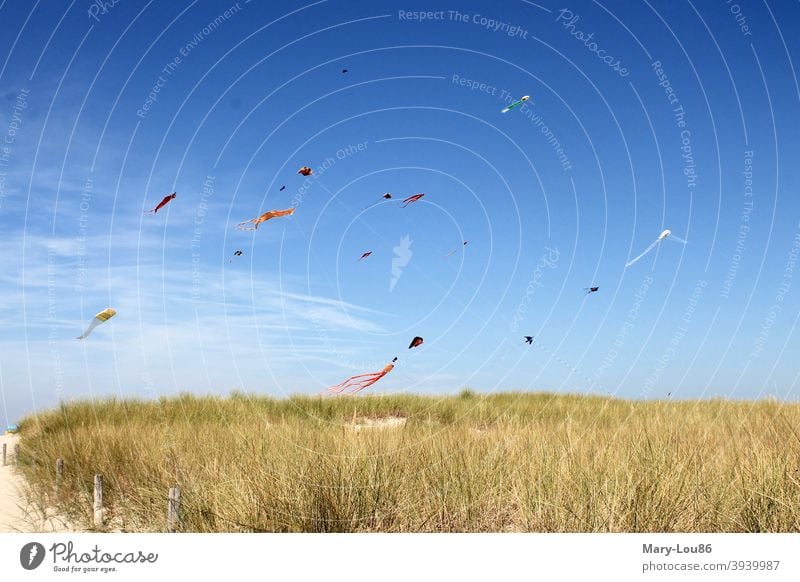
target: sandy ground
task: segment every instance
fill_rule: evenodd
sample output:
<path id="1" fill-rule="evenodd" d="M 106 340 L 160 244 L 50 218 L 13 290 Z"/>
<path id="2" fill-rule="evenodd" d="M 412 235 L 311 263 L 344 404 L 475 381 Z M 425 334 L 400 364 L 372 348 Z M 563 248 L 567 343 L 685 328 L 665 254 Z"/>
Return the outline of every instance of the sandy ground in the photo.
<path id="1" fill-rule="evenodd" d="M 2 459 L 0 451 L 0 532 L 55 532 L 76 531 L 63 520 L 53 515 L 44 516 L 27 502 L 24 493 L 24 478 L 16 472 L 14 465 L 14 446 L 19 440 L 16 435 L 1 435 L 0 440 L 0 450 L 5 443 L 7 450 L 7 464 L 2 467 Z"/>

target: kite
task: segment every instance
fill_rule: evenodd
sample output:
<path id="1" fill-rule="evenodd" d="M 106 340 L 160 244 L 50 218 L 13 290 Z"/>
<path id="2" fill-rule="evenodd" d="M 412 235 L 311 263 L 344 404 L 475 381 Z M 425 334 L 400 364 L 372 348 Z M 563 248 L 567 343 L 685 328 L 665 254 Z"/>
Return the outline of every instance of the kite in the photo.
<path id="1" fill-rule="evenodd" d="M 585 292 L 586 290 L 586 294 L 590 294 L 598 291 L 599 289 L 599 287 L 587 287 L 589 288 L 584 288 Z"/>
<path id="2" fill-rule="evenodd" d="M 444 259 L 446 259 L 448 258 L 455 253 L 460 249 L 461 249 L 468 244 L 468 241 L 463 241 L 462 246 L 455 249 L 446 255 L 445 255 Z"/>
<path id="3" fill-rule="evenodd" d="M 401 208 L 405 208 L 408 205 L 414 202 L 419 201 L 425 194 L 423 193 L 419 193 L 421 194 L 416 194 L 407 198 L 403 200 L 401 204 Z"/>
<path id="4" fill-rule="evenodd" d="M 411 349 L 419 346 L 423 344 L 423 340 L 424 341 L 422 337 L 418 336 L 414 337 L 410 344 L 408 349 Z"/>
<path id="5" fill-rule="evenodd" d="M 303 166 L 298 170 L 298 174 L 302 174 L 304 176 L 308 176 L 312 174 L 313 172 L 311 168 L 307 166 Z"/>
<path id="6" fill-rule="evenodd" d="M 648 253 L 661 242 L 668 237 L 672 236 L 672 240 L 674 240 L 683 244 L 687 244 L 687 242 L 677 237 L 671 235 L 671 230 L 667 229 L 662 232 L 656 240 L 649 246 L 638 256 L 625 264 L 626 268 L 631 266 L 638 261 Z"/>
<path id="7" fill-rule="evenodd" d="M 172 194 L 165 196 L 162 200 L 156 207 L 151 210 L 145 212 L 157 213 L 160 209 L 166 205 L 172 200 L 176 198 L 176 192 L 173 192 Z"/>
<path id="8" fill-rule="evenodd" d="M 372 251 L 368 251 L 368 252 L 363 253 L 359 259 L 359 261 L 363 260 L 364 259 L 372 254 Z"/>
<path id="9" fill-rule="evenodd" d="M 283 210 L 273 210 L 266 212 L 257 218 L 252 219 L 239 223 L 235 228 L 245 231 L 253 230 L 257 230 L 260 224 L 272 218 L 292 215 L 295 211 L 295 207 Z M 244 226 L 252 223 L 254 226 Z"/>
<path id="10" fill-rule="evenodd" d="M 342 74 L 344 74 L 348 72 L 348 69 L 342 69 Z"/>
<path id="11" fill-rule="evenodd" d="M 381 371 L 372 373 L 362 374 L 350 377 L 341 383 L 327 389 L 328 392 L 335 394 L 354 394 L 372 385 L 381 379 L 393 369 L 397 358 L 395 357 L 392 362 L 385 366 Z"/>
<path id="12" fill-rule="evenodd" d="M 237 250 L 233 253 L 233 257 L 238 257 L 243 255 L 243 251 L 239 250 Z M 229 261 L 229 263 L 231 263 L 233 262 L 233 258 L 232 257 Z"/>
<path id="13" fill-rule="evenodd" d="M 502 110 L 502 113 L 505 113 L 527 101 L 531 98 L 528 95 L 524 96 L 520 99 L 516 101 L 512 102 L 512 103 Z"/>
<path id="14" fill-rule="evenodd" d="M 113 308 L 108 308 L 96 314 L 94 318 L 82 335 L 77 337 L 77 339 L 84 339 L 91 334 L 95 327 L 107 321 L 117 313 Z"/>
<path id="15" fill-rule="evenodd" d="M 281 191 L 285 190 L 286 186 L 285 185 L 281 185 L 283 186 L 278 190 Z"/>
<path id="16" fill-rule="evenodd" d="M 532 336 L 524 336 L 524 341 L 532 345 L 534 337 Z"/>

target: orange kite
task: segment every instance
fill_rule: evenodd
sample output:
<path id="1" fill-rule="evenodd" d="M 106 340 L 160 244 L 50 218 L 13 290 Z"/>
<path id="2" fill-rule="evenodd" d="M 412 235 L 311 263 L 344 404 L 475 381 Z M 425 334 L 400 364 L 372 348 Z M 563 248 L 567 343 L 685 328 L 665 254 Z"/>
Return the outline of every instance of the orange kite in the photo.
<path id="1" fill-rule="evenodd" d="M 394 369 L 394 363 L 398 358 L 394 358 L 391 363 L 385 366 L 380 372 L 370 373 L 353 376 L 341 383 L 327 389 L 327 392 L 334 394 L 354 394 L 372 385 Z"/>
<path id="2" fill-rule="evenodd" d="M 260 224 L 272 218 L 292 215 L 295 211 L 295 207 L 283 210 L 272 210 L 267 212 L 256 218 L 239 223 L 235 228 L 246 231 L 259 229 L 258 228 Z M 245 226 L 250 225 L 252 226 Z"/>

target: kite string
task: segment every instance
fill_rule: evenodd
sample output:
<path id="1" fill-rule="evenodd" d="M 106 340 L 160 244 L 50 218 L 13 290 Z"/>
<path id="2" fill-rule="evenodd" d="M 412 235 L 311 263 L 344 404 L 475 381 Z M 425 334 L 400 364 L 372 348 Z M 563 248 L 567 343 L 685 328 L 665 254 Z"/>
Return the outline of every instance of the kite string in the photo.
<path id="1" fill-rule="evenodd" d="M 593 379 L 584 374 L 574 366 L 573 366 L 561 358 L 554 352 L 543 345 L 538 340 L 534 340 L 533 345 L 537 346 L 541 350 L 551 356 L 556 361 L 568 369 L 573 373 L 584 379 L 590 384 L 589 388 L 596 385 L 602 390 L 606 389 L 595 379 Z"/>

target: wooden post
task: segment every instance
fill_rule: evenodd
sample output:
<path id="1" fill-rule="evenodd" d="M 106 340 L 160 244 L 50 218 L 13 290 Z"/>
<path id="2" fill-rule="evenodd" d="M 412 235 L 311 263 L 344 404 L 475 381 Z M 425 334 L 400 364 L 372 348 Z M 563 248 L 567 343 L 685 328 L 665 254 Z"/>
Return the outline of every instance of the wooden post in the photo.
<path id="1" fill-rule="evenodd" d="M 96 474 L 94 478 L 94 525 L 99 528 L 103 526 L 103 476 L 100 474 Z"/>
<path id="2" fill-rule="evenodd" d="M 2 464 L 4 467 L 7 463 L 6 464 L 7 454 L 7 444 L 3 442 L 2 449 Z"/>
<path id="3" fill-rule="evenodd" d="M 14 445 L 15 465 L 19 465 L 20 450 L 20 446 L 18 443 Z"/>
<path id="4" fill-rule="evenodd" d="M 179 487 L 173 487 L 169 489 L 167 519 L 167 529 L 169 533 L 174 533 L 179 528 L 180 522 L 180 503 L 181 495 Z"/>
<path id="5" fill-rule="evenodd" d="M 64 462 L 62 458 L 58 458 L 56 461 L 56 490 L 58 491 L 61 486 L 63 478 L 64 466 Z"/>

